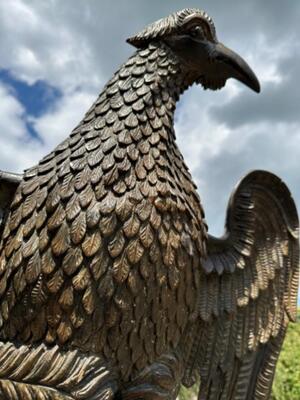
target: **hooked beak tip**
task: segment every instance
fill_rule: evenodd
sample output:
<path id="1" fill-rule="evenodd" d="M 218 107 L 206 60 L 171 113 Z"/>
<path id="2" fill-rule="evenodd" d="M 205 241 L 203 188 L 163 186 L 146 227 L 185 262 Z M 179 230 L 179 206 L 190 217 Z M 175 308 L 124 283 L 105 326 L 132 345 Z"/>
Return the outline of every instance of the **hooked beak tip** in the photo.
<path id="1" fill-rule="evenodd" d="M 261 88 L 259 81 L 254 73 L 250 75 L 243 79 L 242 77 L 241 79 L 237 78 L 239 80 L 255 92 L 260 94 Z"/>
<path id="2" fill-rule="evenodd" d="M 261 89 L 260 84 L 258 79 L 253 71 L 243 58 L 236 53 L 229 49 L 219 42 L 216 46 L 216 51 L 217 49 L 216 55 L 217 59 L 223 62 L 226 67 L 230 77 L 234 78 L 243 83 L 251 89 L 257 93 L 260 93 Z"/>
<path id="3" fill-rule="evenodd" d="M 253 86 L 252 88 L 256 93 L 260 93 L 261 91 L 261 87 L 259 82 L 257 78 L 256 81 Z"/>

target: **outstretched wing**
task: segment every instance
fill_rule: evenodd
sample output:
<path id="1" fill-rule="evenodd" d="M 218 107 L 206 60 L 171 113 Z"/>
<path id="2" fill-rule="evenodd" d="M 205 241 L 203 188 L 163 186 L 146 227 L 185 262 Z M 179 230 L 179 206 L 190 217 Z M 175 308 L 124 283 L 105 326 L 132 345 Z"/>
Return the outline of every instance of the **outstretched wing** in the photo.
<path id="1" fill-rule="evenodd" d="M 193 329 L 193 344 L 184 383 L 191 384 L 191 372 L 197 368 L 201 381 L 199 399 L 238 400 L 265 400 L 269 398 L 277 360 L 289 320 L 295 320 L 299 272 L 299 262 L 298 219 L 295 204 L 285 184 L 273 174 L 263 171 L 254 171 L 249 174 L 239 183 L 231 197 L 227 213 L 226 232 L 221 240 L 210 236 L 208 246 L 208 258 L 201 263 L 204 269 L 199 297 L 199 312 L 201 317 Z"/>
<path id="2" fill-rule="evenodd" d="M 16 190 L 21 180 L 21 175 L 0 171 L 0 240 L 1 236 L 5 222 L 9 207 L 11 203 Z"/>

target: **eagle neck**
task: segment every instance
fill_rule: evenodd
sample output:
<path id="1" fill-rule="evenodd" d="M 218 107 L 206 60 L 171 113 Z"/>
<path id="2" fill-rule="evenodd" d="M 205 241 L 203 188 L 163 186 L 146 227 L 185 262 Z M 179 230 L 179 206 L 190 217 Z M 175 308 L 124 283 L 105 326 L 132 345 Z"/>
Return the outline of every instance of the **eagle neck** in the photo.
<path id="1" fill-rule="evenodd" d="M 154 43 L 143 49 L 139 49 L 124 63 L 107 84 L 96 102 L 86 116 L 83 123 L 88 123 L 92 118 L 98 128 L 112 125 L 113 131 L 129 131 L 138 128 L 143 131 L 148 130 L 155 132 L 159 130 L 164 131 L 170 141 L 175 141 L 174 122 L 174 115 L 177 102 L 182 94 L 190 85 L 190 80 L 188 75 L 182 68 L 179 61 L 168 47 L 161 43 Z"/>

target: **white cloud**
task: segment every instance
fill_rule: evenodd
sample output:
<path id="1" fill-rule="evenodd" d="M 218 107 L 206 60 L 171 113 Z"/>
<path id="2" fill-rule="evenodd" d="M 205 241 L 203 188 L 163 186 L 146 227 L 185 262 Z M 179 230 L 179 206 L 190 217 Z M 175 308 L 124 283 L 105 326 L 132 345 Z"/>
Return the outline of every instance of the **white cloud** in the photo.
<path id="1" fill-rule="evenodd" d="M 75 125 L 80 122 L 84 114 L 94 101 L 96 97 L 96 93 L 80 91 L 76 91 L 71 93 L 66 94 L 61 100 L 57 102 L 53 108 L 41 117 L 32 119 L 33 126 L 38 133 L 44 144 L 45 152 L 51 150 L 70 134 Z"/>
<path id="2" fill-rule="evenodd" d="M 1 144 L 0 149 L 1 169 L 20 172 L 24 169 L 28 168 L 36 163 L 63 140 L 80 120 L 84 114 L 96 97 L 96 93 L 80 91 L 76 91 L 67 94 L 60 99 L 49 111 L 38 118 L 28 117 L 23 107 L 15 98 L 12 91 L 6 86 L 0 84 L 0 100 L 1 108 L 0 129 L 0 136 Z M 38 133 L 39 139 L 30 136 L 27 129 L 26 122 L 31 124 L 34 129 Z"/>
<path id="3" fill-rule="evenodd" d="M 81 30 L 68 15 L 60 12 L 60 3 L 52 2 L 25 2 L 21 0 L 10 0 L 9 7 L 5 1 L 0 1 L 0 33 L 1 39 L 0 53 L 1 67 L 12 70 L 15 75 L 31 84 L 38 80 L 45 80 L 65 91 L 83 85 L 87 86 L 96 85 L 100 83 L 99 74 L 100 68 L 96 67 L 94 57 L 85 35 L 81 34 Z M 82 15 L 83 4 L 77 8 L 78 16 Z"/>
<path id="4" fill-rule="evenodd" d="M 1 107 L 0 130 L 0 137 L 1 139 L 0 150 L 1 168 L 17 172 L 21 172 L 25 166 L 29 167 L 32 163 L 32 155 L 38 147 L 38 143 L 29 136 L 26 127 L 24 110 L 21 104 L 16 99 L 11 91 L 4 85 L 0 84 L 0 101 Z"/>
<path id="5" fill-rule="evenodd" d="M 11 91 L 4 85 L 0 85 L 0 98 L 1 110 L 0 127 L 1 137 L 10 136 L 14 138 L 22 138 L 26 133 L 26 129 L 22 121 L 22 117 L 24 114 L 24 110 L 20 103 L 16 99 Z"/>

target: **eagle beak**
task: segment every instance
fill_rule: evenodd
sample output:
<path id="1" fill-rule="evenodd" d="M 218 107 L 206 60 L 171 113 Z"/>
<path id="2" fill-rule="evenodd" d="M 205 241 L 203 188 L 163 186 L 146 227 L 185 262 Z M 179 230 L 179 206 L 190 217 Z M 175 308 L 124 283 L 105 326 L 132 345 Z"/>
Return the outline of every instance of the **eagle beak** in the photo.
<path id="1" fill-rule="evenodd" d="M 222 63 L 228 77 L 234 78 L 243 83 L 247 86 L 253 90 L 258 93 L 260 92 L 260 84 L 256 76 L 244 59 L 221 43 L 217 43 L 215 46 L 215 59 Z"/>

